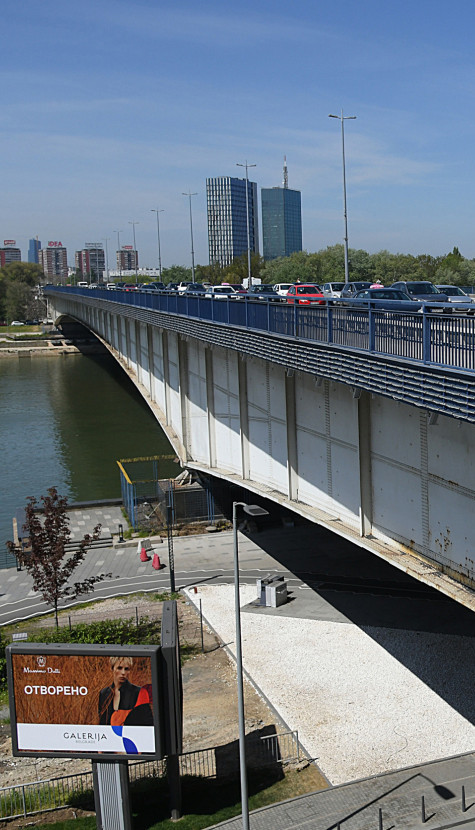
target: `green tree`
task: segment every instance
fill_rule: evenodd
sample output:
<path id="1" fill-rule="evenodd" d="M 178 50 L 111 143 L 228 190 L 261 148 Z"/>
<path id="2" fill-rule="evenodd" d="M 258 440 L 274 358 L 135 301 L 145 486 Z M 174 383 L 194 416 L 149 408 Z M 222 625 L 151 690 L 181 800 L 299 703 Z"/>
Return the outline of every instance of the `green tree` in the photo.
<path id="1" fill-rule="evenodd" d="M 227 266 L 225 269 L 225 279 L 230 282 L 239 283 L 243 284 L 243 280 L 248 278 L 248 258 L 247 251 L 240 256 L 234 259 L 231 265 Z M 262 269 L 264 261 L 260 255 L 256 253 L 251 253 L 251 275 L 252 279 L 256 279 L 260 278 L 261 269 Z"/>
<path id="2" fill-rule="evenodd" d="M 20 563 L 33 577 L 33 590 L 40 593 L 47 604 L 54 608 L 56 627 L 58 627 L 58 607 L 60 600 L 67 597 L 73 599 L 94 590 L 94 585 L 112 574 L 101 574 L 76 583 L 72 586 L 67 585 L 72 573 L 83 560 L 92 542 L 99 538 L 101 527 L 100 523 L 95 527 L 92 534 L 87 534 L 76 544 L 73 552 L 68 551 L 71 534 L 67 509 L 67 499 L 58 495 L 56 488 L 48 488 L 48 495 L 40 498 L 43 505 L 41 515 L 37 510 L 38 501 L 33 497 L 29 497 L 25 510 L 25 519 L 24 530 L 29 542 L 27 549 L 19 548 L 10 540 L 6 544 L 10 552 L 14 553 Z"/>
<path id="3" fill-rule="evenodd" d="M 207 265 L 197 265 L 196 272 L 197 281 L 204 282 L 208 282 L 212 285 L 218 285 L 226 279 L 226 269 L 218 263 Z"/>
<path id="4" fill-rule="evenodd" d="M 7 320 L 11 321 L 17 319 L 23 320 L 27 318 L 27 309 L 32 299 L 32 288 L 23 282 L 14 281 L 12 282 L 7 282 L 6 287 L 4 304 L 5 306 L 5 313 Z"/>
<path id="5" fill-rule="evenodd" d="M 313 283 L 317 281 L 318 258 L 318 254 L 310 254 L 305 251 L 293 252 L 289 257 L 280 257 L 272 260 L 266 261 L 261 272 L 261 277 L 264 282 L 273 284 L 280 283 L 295 283 L 299 280 L 304 283 L 306 282 Z"/>
<path id="6" fill-rule="evenodd" d="M 192 272 L 191 268 L 187 268 L 184 266 L 175 264 L 162 270 L 162 281 L 166 284 L 173 282 L 192 281 Z"/>
<path id="7" fill-rule="evenodd" d="M 31 288 L 40 283 L 44 276 L 40 267 L 35 264 L 19 262 L 13 262 L 0 269 L 0 318 L 5 319 L 8 315 L 10 319 L 23 315 L 16 305 L 22 293 L 22 289 L 15 291 L 9 292 L 9 288 L 14 285 L 23 285 Z M 10 295 L 9 304 L 9 310 L 13 309 L 13 314 L 7 311 L 7 296 Z"/>

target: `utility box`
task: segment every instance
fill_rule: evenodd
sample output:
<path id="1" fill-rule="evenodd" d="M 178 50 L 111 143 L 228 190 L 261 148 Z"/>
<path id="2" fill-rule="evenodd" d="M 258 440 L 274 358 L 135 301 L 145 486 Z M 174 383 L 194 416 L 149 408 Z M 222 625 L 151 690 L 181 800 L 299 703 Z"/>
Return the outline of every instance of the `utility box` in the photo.
<path id="1" fill-rule="evenodd" d="M 287 583 L 283 581 L 285 577 L 271 576 L 270 575 L 264 578 L 256 580 L 258 599 L 261 606 L 276 608 L 287 602 Z"/>

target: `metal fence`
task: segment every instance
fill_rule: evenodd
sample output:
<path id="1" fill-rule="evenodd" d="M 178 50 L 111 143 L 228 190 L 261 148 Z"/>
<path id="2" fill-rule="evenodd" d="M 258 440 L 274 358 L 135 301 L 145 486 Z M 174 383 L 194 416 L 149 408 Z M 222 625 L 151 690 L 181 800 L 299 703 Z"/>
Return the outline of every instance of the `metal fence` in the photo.
<path id="1" fill-rule="evenodd" d="M 134 459 L 123 459 L 117 462 L 120 470 L 122 498 L 130 523 L 135 530 L 157 531 L 168 527 L 169 523 L 173 527 L 179 523 L 204 522 L 211 524 L 223 514 L 217 513 L 213 493 L 204 478 L 203 484 L 198 481 L 187 483 L 172 478 L 164 479 L 158 477 L 161 464 L 165 459 L 169 461 L 175 456 L 165 456 Z"/>
<path id="2" fill-rule="evenodd" d="M 3 820 L 52 810 L 67 806 L 72 798 L 93 790 L 93 770 L 82 773 L 8 787 L 0 788 L 0 819 Z M 261 736 L 246 735 L 246 748 L 249 754 L 249 767 L 257 763 L 261 766 L 294 762 L 299 762 L 302 756 L 297 731 Z M 186 753 L 180 756 L 180 774 L 206 778 L 219 778 L 217 759 L 222 748 L 217 747 Z M 129 779 L 131 783 L 151 777 L 165 777 L 167 772 L 166 759 L 162 761 L 129 762 Z M 237 768 L 238 769 L 238 758 L 236 754 Z"/>
<path id="3" fill-rule="evenodd" d="M 475 316 L 466 314 L 461 305 L 454 311 L 454 304 L 425 305 L 421 311 L 402 311 L 381 309 L 361 300 L 359 307 L 348 307 L 343 301 L 335 299 L 323 301 L 321 305 L 311 307 L 255 300 L 244 295 L 239 300 L 231 299 L 217 301 L 201 296 L 180 295 L 174 292 L 155 292 L 148 289 L 130 292 L 96 289 L 93 298 L 195 318 L 201 320 L 282 335 L 293 339 L 340 346 L 386 356 L 396 356 L 429 365 L 439 365 L 475 372 Z M 56 286 L 52 291 L 91 298 L 91 290 Z"/>

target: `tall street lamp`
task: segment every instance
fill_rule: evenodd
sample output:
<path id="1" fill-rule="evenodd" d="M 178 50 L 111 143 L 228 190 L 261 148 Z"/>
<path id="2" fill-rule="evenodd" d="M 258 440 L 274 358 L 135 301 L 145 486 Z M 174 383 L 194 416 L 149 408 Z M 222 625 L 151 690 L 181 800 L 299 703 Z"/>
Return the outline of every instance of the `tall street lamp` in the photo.
<path id="1" fill-rule="evenodd" d="M 249 205 L 248 186 L 248 169 L 252 167 L 256 167 L 256 164 L 248 164 L 247 159 L 244 164 L 236 163 L 236 166 L 244 167 L 246 171 L 246 210 L 247 232 L 247 248 L 248 270 L 248 288 L 252 286 L 251 265 L 250 231 Z"/>
<path id="2" fill-rule="evenodd" d="M 138 271 L 137 273 L 138 265 L 138 260 L 136 244 L 135 227 L 135 225 L 140 223 L 137 221 L 129 221 L 129 222 L 133 227 L 134 254 L 135 262 L 135 282 L 137 286 L 138 278 Z"/>
<path id="3" fill-rule="evenodd" d="M 110 238 L 104 238 L 106 251 L 106 283 L 110 282 L 109 281 L 109 272 L 108 251 L 108 242 Z"/>
<path id="4" fill-rule="evenodd" d="M 344 214 L 344 243 L 345 283 L 349 283 L 348 243 L 347 211 L 346 186 L 345 157 L 344 134 L 344 120 L 355 120 L 356 116 L 343 116 L 343 110 L 341 110 L 341 115 L 334 115 L 330 114 L 329 117 L 339 119 L 341 122 L 342 150 L 343 168 L 343 192 Z"/>
<path id="5" fill-rule="evenodd" d="M 120 238 L 120 233 L 123 231 L 118 230 L 113 232 L 117 234 L 117 248 L 118 260 L 117 265 L 118 263 L 119 277 L 119 281 L 121 281 L 121 259 Z"/>
<path id="6" fill-rule="evenodd" d="M 242 652 L 240 606 L 239 570 L 238 547 L 237 508 L 241 506 L 245 513 L 253 517 L 258 516 L 268 515 L 268 511 L 257 505 L 249 505 L 243 502 L 233 502 L 233 512 L 232 516 L 233 524 L 234 575 L 235 600 L 236 659 L 237 675 L 238 707 L 239 725 L 239 753 L 240 775 L 243 830 L 249 830 L 249 815 L 245 744 L 245 721 Z"/>
<path id="7" fill-rule="evenodd" d="M 160 236 L 159 215 L 160 212 L 164 212 L 164 209 L 160 209 L 151 209 L 151 212 L 156 212 L 157 228 L 158 250 L 159 276 L 160 280 L 162 275 L 161 256 Z"/>
<path id="8" fill-rule="evenodd" d="M 190 221 L 191 243 L 191 247 L 192 269 L 192 282 L 195 283 L 195 272 L 194 257 L 193 238 L 193 234 L 192 211 L 192 205 L 191 201 L 191 197 L 198 194 L 189 192 L 181 194 L 189 197 L 189 207 Z"/>

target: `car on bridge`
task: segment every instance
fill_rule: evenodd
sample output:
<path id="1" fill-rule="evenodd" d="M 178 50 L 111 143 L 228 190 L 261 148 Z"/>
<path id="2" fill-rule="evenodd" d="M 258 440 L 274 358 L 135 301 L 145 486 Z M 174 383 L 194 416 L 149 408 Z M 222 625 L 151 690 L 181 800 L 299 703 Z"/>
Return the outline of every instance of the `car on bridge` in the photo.
<path id="1" fill-rule="evenodd" d="M 325 296 L 330 297 L 340 297 L 341 293 L 345 286 L 345 282 L 328 282 L 323 285 L 322 289 Z"/>
<path id="2" fill-rule="evenodd" d="M 207 291 L 207 287 L 200 283 L 189 283 L 183 292 L 178 292 L 184 295 L 204 295 Z"/>
<path id="3" fill-rule="evenodd" d="M 452 285 L 437 285 L 438 290 L 442 292 L 447 295 L 449 302 L 467 304 L 475 304 L 474 300 L 465 292 L 458 286 Z"/>
<path id="4" fill-rule="evenodd" d="M 356 293 L 364 289 L 368 289 L 371 287 L 372 283 L 368 281 L 357 281 L 345 283 L 341 290 L 340 297 L 343 298 L 349 298 L 354 297 Z"/>
<path id="5" fill-rule="evenodd" d="M 438 290 L 438 287 L 429 281 L 399 281 L 394 283 L 393 283 L 391 287 L 405 292 L 415 299 L 443 303 L 448 303 L 448 295 Z"/>
<path id="6" fill-rule="evenodd" d="M 383 310 L 410 311 L 412 312 L 421 310 L 424 302 L 413 299 L 407 294 L 399 289 L 380 287 L 378 288 L 369 288 L 356 292 L 354 297 L 342 300 L 341 304 L 347 306 L 377 308 Z"/>
<path id="7" fill-rule="evenodd" d="M 249 287 L 247 291 L 247 296 L 252 299 L 263 300 L 267 300 L 273 302 L 282 302 L 286 300 L 276 293 L 272 284 L 260 283 L 262 284 L 255 284 Z"/>
<path id="8" fill-rule="evenodd" d="M 306 305 L 325 304 L 325 297 L 320 287 L 315 284 L 297 284 L 291 286 L 284 300 L 293 305 Z"/>
<path id="9" fill-rule="evenodd" d="M 230 285 L 213 285 L 208 287 L 205 294 L 205 298 L 218 299 L 233 299 L 239 297 L 238 292 Z"/>

